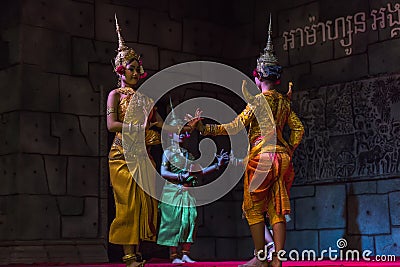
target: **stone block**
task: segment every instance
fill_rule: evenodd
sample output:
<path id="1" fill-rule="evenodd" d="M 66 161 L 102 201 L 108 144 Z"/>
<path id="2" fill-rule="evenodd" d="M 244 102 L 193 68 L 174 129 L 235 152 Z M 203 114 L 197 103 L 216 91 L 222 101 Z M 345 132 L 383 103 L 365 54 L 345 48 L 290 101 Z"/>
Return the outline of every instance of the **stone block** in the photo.
<path id="1" fill-rule="evenodd" d="M 21 104 L 20 108 L 30 110 L 50 112 L 55 112 L 59 111 L 59 89 L 58 91 L 59 83 L 59 79 L 58 75 L 50 73 L 45 72 L 39 68 L 35 66 L 26 65 L 22 65 L 21 74 L 21 78 L 22 84 L 30 86 L 21 86 L 20 90 L 21 100 Z"/>
<path id="2" fill-rule="evenodd" d="M 1 69 L 5 69 L 5 68 L 9 67 L 9 62 L 8 64 L 9 56 L 9 46 L 7 42 L 0 41 L 0 67 Z"/>
<path id="3" fill-rule="evenodd" d="M 296 199 L 295 206 L 298 207 L 302 207 L 296 215 L 295 218 L 295 226 L 297 230 L 302 229 L 313 229 L 340 228 L 345 227 L 346 223 L 345 201 L 346 197 L 345 191 L 345 187 L 341 185 L 337 185 L 333 186 L 320 186 L 316 187 L 316 192 L 315 197 L 309 197 Z M 310 218 L 318 218 L 314 220 L 310 220 Z"/>
<path id="4" fill-rule="evenodd" d="M 352 54 L 359 54 L 368 52 L 368 45 L 372 43 L 376 43 L 378 40 L 378 31 L 374 31 L 368 26 L 372 24 L 371 18 L 366 20 L 366 31 L 367 32 L 354 34 L 352 37 L 352 45 L 348 48 L 351 48 Z M 340 41 L 341 39 L 334 41 L 334 57 L 337 58 L 348 56 L 346 54 L 346 49 L 341 46 Z M 367 17 L 368 19 L 368 11 L 367 13 Z"/>
<path id="5" fill-rule="evenodd" d="M 323 42 L 319 40 L 316 44 L 312 45 L 304 45 L 302 48 L 300 45 L 300 37 L 296 35 L 295 40 L 295 45 L 294 49 L 289 48 L 288 52 L 289 54 L 289 61 L 292 66 L 297 64 L 309 62 L 314 63 L 323 62 L 331 60 L 334 58 L 333 49 L 333 42 Z M 282 40 L 282 48 L 284 42 Z"/>
<path id="6" fill-rule="evenodd" d="M 72 37 L 72 75 L 88 75 L 88 68 L 89 70 L 88 62 L 94 62 L 98 61 L 96 53 L 95 46 L 93 41 L 89 39 L 76 37 Z"/>
<path id="7" fill-rule="evenodd" d="M 190 18 L 194 18 L 202 20 L 209 20 L 209 13 L 212 12 L 207 6 L 206 2 L 191 1 L 177 0 L 172 0 L 174 1 L 169 1 L 169 17 L 174 20 L 178 21 L 182 21 L 183 19 L 188 17 Z"/>
<path id="8" fill-rule="evenodd" d="M 191 255 L 196 255 L 196 259 L 201 260 L 199 261 L 211 260 L 216 258 L 216 250 L 218 249 L 216 246 L 216 239 L 214 238 L 198 237 L 193 245 L 191 249 Z"/>
<path id="9" fill-rule="evenodd" d="M 312 2 L 306 4 L 300 5 L 296 7 L 280 11 L 278 17 L 279 35 L 282 36 L 283 32 L 293 30 L 297 28 L 303 28 L 309 24 L 309 17 L 314 16 L 317 21 L 321 21 L 320 16 L 320 2 Z"/>
<path id="10" fill-rule="evenodd" d="M 346 248 L 351 249 L 355 249 L 359 251 L 360 253 L 360 259 L 362 256 L 362 252 L 368 250 L 370 250 L 373 254 L 377 254 L 375 252 L 374 237 L 372 236 L 366 236 L 352 235 L 348 235 L 344 237 L 346 238 L 348 244 Z"/>
<path id="11" fill-rule="evenodd" d="M 24 63 L 39 65 L 45 72 L 57 73 L 70 74 L 71 70 L 71 42 L 69 33 L 58 32 L 42 28 L 34 27 L 26 25 L 22 25 L 20 34 L 23 36 L 23 40 L 21 50 L 21 56 Z"/>
<path id="12" fill-rule="evenodd" d="M 60 76 L 60 111 L 63 113 L 69 113 L 83 115 L 98 115 L 99 111 L 99 93 L 94 91 L 88 79 L 84 78 L 67 76 Z"/>
<path id="13" fill-rule="evenodd" d="M 44 160 L 41 155 L 25 154 L 20 154 L 17 159 L 16 176 L 16 180 L 18 193 L 23 194 L 33 194 L 37 195 L 42 194 L 49 194 L 47 179 L 45 169 Z"/>
<path id="14" fill-rule="evenodd" d="M 6 6 L 0 10 L 0 24 L 2 25 L 2 29 L 5 29 L 13 26 L 20 23 L 22 10 L 20 1 L 8 1 Z"/>
<path id="15" fill-rule="evenodd" d="M 183 23 L 183 52 L 211 56 L 221 56 L 223 52 L 223 36 L 225 36 L 227 28 L 210 23 L 212 22 L 208 22 L 197 20 L 185 19 Z"/>
<path id="16" fill-rule="evenodd" d="M 226 64 L 234 68 L 235 68 L 243 73 L 247 76 L 248 76 L 252 77 L 252 73 L 256 65 L 256 61 L 258 57 L 258 56 L 254 57 L 250 57 L 241 59 L 237 59 L 229 60 Z"/>
<path id="17" fill-rule="evenodd" d="M 7 246 L 1 246 L 0 253 L 0 264 L 8 266 L 7 265 L 11 264 L 10 253 L 11 255 L 12 248 Z"/>
<path id="18" fill-rule="evenodd" d="M 351 183 L 346 186 L 348 194 L 350 195 L 367 194 L 373 194 L 377 193 L 377 182 L 375 181 L 364 181 L 362 182 L 357 182 Z"/>
<path id="19" fill-rule="evenodd" d="M 66 0 L 62 0 L 57 2 L 51 1 L 43 1 L 39 2 L 33 1 L 24 1 L 22 8 L 22 22 L 24 23 L 42 28 L 46 28 L 62 32 L 67 32 L 75 36 L 81 36 L 89 38 L 94 38 L 94 11 L 93 4 Z"/>
<path id="20" fill-rule="evenodd" d="M 197 227 L 203 227 L 204 225 L 205 220 L 204 219 L 204 212 L 205 206 L 198 206 L 197 209 L 197 219 L 196 223 Z"/>
<path id="21" fill-rule="evenodd" d="M 108 41 L 117 44 L 118 38 L 116 32 L 116 28 L 114 15 L 116 14 L 118 19 L 118 23 L 120 27 L 122 36 L 126 42 L 137 42 L 138 38 L 139 22 L 139 11 L 134 8 L 121 6 L 112 4 L 102 3 L 96 3 L 95 8 L 95 40 Z"/>
<path id="22" fill-rule="evenodd" d="M 60 217 L 55 197 L 51 196 L 31 195 L 19 195 L 10 197 L 10 208 L 15 210 L 14 226 L 10 227 L 10 237 L 12 236 L 14 240 L 31 240 L 60 239 Z M 27 226 L 26 222 L 30 222 Z M 22 210 L 21 207 L 25 207 Z"/>
<path id="23" fill-rule="evenodd" d="M 48 113 L 28 112 L 21 112 L 20 115 L 20 152 L 34 153 L 53 154 L 57 154 L 59 151 L 59 139 L 51 135 L 50 127 L 51 127 L 50 117 Z"/>
<path id="24" fill-rule="evenodd" d="M 100 137 L 99 142 L 99 155 L 103 157 L 104 157 L 108 156 L 109 150 L 110 145 L 111 147 L 112 139 L 112 134 L 108 132 L 108 131 L 105 118 L 101 117 L 100 121 L 99 134 Z M 106 166 L 108 166 L 108 162 L 105 162 Z M 108 170 L 107 168 L 105 170 L 108 174 Z M 105 111 L 101 113 L 101 114 L 105 114 Z"/>
<path id="25" fill-rule="evenodd" d="M 67 191 L 68 195 L 79 196 L 97 196 L 98 194 L 99 183 L 98 179 L 99 175 L 99 163 L 98 158 L 92 157 L 69 157 L 68 161 L 67 170 Z"/>
<path id="26" fill-rule="evenodd" d="M 392 192 L 394 193 L 389 193 L 389 200 L 390 210 L 391 224 L 394 225 L 399 226 L 400 224 L 400 192 Z"/>
<path id="27" fill-rule="evenodd" d="M 233 218 L 231 219 L 235 221 L 236 228 L 234 233 L 231 233 L 231 236 L 242 237 L 249 237 L 251 236 L 249 226 L 247 221 L 246 218 L 244 218 L 242 210 L 242 203 L 243 195 L 241 200 L 239 200 L 233 201 L 237 207 L 235 211 L 235 217 L 231 217 Z"/>
<path id="28" fill-rule="evenodd" d="M 78 249 L 81 260 L 81 262 L 97 262 L 101 263 L 108 262 L 107 249 L 105 245 L 99 244 L 88 245 L 84 245 L 78 246 Z"/>
<path id="29" fill-rule="evenodd" d="M 397 191 L 400 187 L 400 178 L 397 178 L 393 179 L 389 179 L 381 180 L 377 181 L 377 192 L 378 194 L 382 194 Z"/>
<path id="30" fill-rule="evenodd" d="M 396 51 L 400 44 L 400 39 L 394 39 L 368 45 L 368 51 L 369 73 L 371 75 L 376 75 L 382 73 L 386 73 L 399 72 L 400 68 L 398 65 L 400 58 L 400 54 Z"/>
<path id="31" fill-rule="evenodd" d="M 15 77 L 22 77 L 22 67 L 19 65 L 4 69 L 0 70 L 0 81 L 2 81 L 2 90 L 0 90 L 0 113 L 7 112 L 18 110 L 21 106 L 21 90 L 15 82 Z M 4 148 L 0 145 L 0 151 Z M 3 114 L 3 116 L 7 116 L 7 114 Z M 12 129 L 15 130 L 15 128 Z"/>
<path id="32" fill-rule="evenodd" d="M 285 249 L 286 253 L 285 257 L 289 259 L 290 256 L 294 257 L 297 255 L 293 252 L 291 253 L 292 250 L 296 250 L 300 255 L 301 257 L 301 253 L 305 250 L 311 250 L 318 251 L 318 231 L 314 231 L 310 230 L 311 231 L 288 231 L 286 237 Z"/>
<path id="33" fill-rule="evenodd" d="M 255 18 L 254 14 L 255 10 L 255 0 L 245 1 L 237 0 L 235 0 L 230 3 L 232 10 L 232 14 L 229 14 L 229 16 L 233 16 L 235 18 L 235 22 L 237 25 L 252 24 L 253 24 L 254 18 Z M 253 30 L 249 30 L 250 35 L 254 34 L 253 33 Z"/>
<path id="34" fill-rule="evenodd" d="M 74 245 L 46 245 L 45 248 L 47 252 L 48 256 L 50 262 L 65 263 L 63 264 L 70 263 L 76 263 L 80 262 L 80 256 L 78 250 L 78 248 Z"/>
<path id="35" fill-rule="evenodd" d="M 1 224 L 0 227 L 0 232 L 2 236 L 2 241 L 11 241 L 16 239 L 20 237 L 18 231 L 15 226 L 15 224 L 16 216 L 10 212 L 8 214 L 0 215 Z M 10 206 L 8 209 L 12 209 Z"/>
<path id="36" fill-rule="evenodd" d="M 338 250 L 338 248 L 337 243 L 338 239 L 344 238 L 345 234 L 345 229 L 333 229 L 331 230 L 320 230 L 319 233 L 319 246 L 318 255 L 321 255 L 322 250 L 328 250 L 328 252 L 330 247 L 331 249 L 332 250 Z"/>
<path id="37" fill-rule="evenodd" d="M 339 248 L 343 248 L 344 251 L 353 250 L 357 250 L 359 253 L 359 258 L 362 259 L 362 252 L 366 250 L 370 250 L 370 251 L 374 252 L 374 238 L 371 236 L 347 235 L 344 229 L 340 229 L 336 230 L 320 230 L 320 252 L 325 249 L 325 250 L 329 251 L 329 246 L 333 250 L 339 250 Z M 344 254 L 343 257 L 347 257 L 351 259 L 352 255 L 350 254 Z M 331 255 L 339 257 L 339 252 Z M 343 245 L 344 241 L 339 240 L 344 238 L 345 242 L 345 246 Z M 357 254 L 353 255 L 356 259 Z M 325 252 L 325 256 L 327 255 Z"/>
<path id="38" fill-rule="evenodd" d="M 382 234 L 386 234 L 390 233 L 390 224 L 388 199 L 388 195 L 359 195 L 351 196 L 351 194 L 348 198 L 348 224 L 347 222 L 348 230 L 348 234 L 367 235 Z"/>
<path id="39" fill-rule="evenodd" d="M 288 90 L 288 87 L 289 81 L 293 83 L 293 88 L 291 89 L 295 92 L 304 89 L 302 84 L 300 82 L 302 76 L 310 73 L 311 66 L 310 63 L 303 63 L 305 64 L 301 64 L 294 66 L 288 67 L 283 69 L 283 72 L 281 81 L 281 85 L 280 87 L 282 91 L 282 93 L 286 94 Z"/>
<path id="40" fill-rule="evenodd" d="M 52 121 L 52 127 L 51 131 L 53 136 L 59 137 L 60 147 L 59 153 L 63 155 L 97 155 L 96 151 L 93 151 L 91 145 L 92 142 L 88 143 L 88 138 L 92 138 L 92 134 L 89 134 L 89 136 L 85 136 L 86 132 L 83 132 L 80 118 L 78 116 L 66 114 L 53 114 L 51 119 Z"/>
<path id="41" fill-rule="evenodd" d="M 8 43 L 7 50 L 8 55 L 7 62 L 8 65 L 12 65 L 23 62 L 21 52 L 22 54 L 21 45 L 20 47 L 22 37 L 21 30 L 23 26 L 22 26 L 18 24 L 18 26 L 13 25 L 12 27 L 5 29 L 2 33 L 2 39 L 6 42 Z M 13 66 L 15 67 L 13 68 L 17 67 L 19 66 Z M 12 78 L 12 76 L 9 77 Z"/>
<path id="42" fill-rule="evenodd" d="M 105 218 L 109 218 L 108 211 L 108 205 L 109 201 L 108 199 L 100 198 L 99 201 L 100 204 L 99 209 L 99 232 L 98 237 L 103 239 L 103 240 L 107 238 L 109 233 L 109 224 L 107 219 Z"/>
<path id="43" fill-rule="evenodd" d="M 302 76 L 299 82 L 302 86 L 304 88 L 318 87 L 324 85 L 356 80 L 368 75 L 368 57 L 364 54 L 359 55 L 355 55 L 335 60 L 311 65 L 311 74 Z"/>
<path id="44" fill-rule="evenodd" d="M 216 259 L 221 260 L 229 260 L 236 259 L 238 254 L 238 252 L 237 239 L 229 238 L 217 238 L 216 241 L 216 248 L 217 246 L 216 255 Z"/>
<path id="45" fill-rule="evenodd" d="M 0 157 L 0 174 L 2 178 L 2 185 L 0 188 L 0 195 L 9 195 L 16 194 L 17 192 L 17 180 L 16 178 L 17 172 L 18 154 L 7 154 L 9 155 L 4 155 Z"/>
<path id="46" fill-rule="evenodd" d="M 261 51 L 262 53 L 262 48 L 258 44 L 254 42 L 252 34 L 253 30 L 253 23 L 248 24 L 238 27 L 233 28 L 235 29 L 224 29 L 224 33 L 223 48 L 221 56 L 225 58 L 232 59 L 246 58 L 250 56 L 258 56 Z"/>
<path id="47" fill-rule="evenodd" d="M 8 196 L 0 196 L 0 233 L 3 238 L 1 239 L 5 240 L 8 238 L 5 238 L 9 229 L 8 229 L 13 220 L 12 216 L 11 216 L 13 212 L 10 209 L 9 205 L 9 201 L 7 200 Z"/>
<path id="48" fill-rule="evenodd" d="M 60 197 L 57 197 L 57 202 L 59 207 L 60 213 L 60 215 L 65 216 L 76 216 L 83 215 L 85 203 L 85 199 L 81 197 L 62 196 L 58 196 Z"/>
<path id="49" fill-rule="evenodd" d="M 98 236 L 98 227 L 99 223 L 98 210 L 98 203 L 99 199 L 92 197 L 86 197 L 85 200 L 84 211 L 83 215 L 79 216 L 61 216 L 62 226 L 62 238 L 94 238 Z M 91 262 L 86 260 L 85 262 Z"/>
<path id="50" fill-rule="evenodd" d="M 15 153 L 19 152 L 20 146 L 19 148 L 20 125 L 20 117 L 19 112 L 12 112 L 8 113 L 0 114 L 0 126 L 1 124 L 0 131 L 0 154 L 4 155 L 7 154 Z"/>
<path id="51" fill-rule="evenodd" d="M 375 236 L 376 254 L 377 255 L 385 255 L 387 256 L 392 255 L 399 256 L 400 254 L 400 248 L 399 244 L 400 236 L 400 229 L 398 228 L 392 228 L 391 234 L 387 235 L 379 235 Z"/>
<path id="52" fill-rule="evenodd" d="M 160 70 L 172 66 L 176 64 L 181 63 L 198 60 L 198 56 L 191 54 L 184 53 L 167 50 L 160 50 Z"/>
<path id="53" fill-rule="evenodd" d="M 117 88 L 117 82 L 118 80 L 116 75 L 113 71 L 113 68 L 111 64 L 106 64 L 90 63 L 89 66 L 89 75 L 90 83 L 92 84 L 92 88 L 96 91 L 105 91 L 109 92 L 113 89 Z M 104 103 L 104 111 L 103 115 L 105 116 L 105 112 L 106 100 Z"/>
<path id="54" fill-rule="evenodd" d="M 142 43 L 155 45 L 159 47 L 174 50 L 182 50 L 182 24 L 178 22 L 172 20 L 168 17 L 168 13 L 164 12 L 160 12 L 152 10 L 141 10 L 140 23 L 139 38 L 139 42 Z"/>
<path id="55" fill-rule="evenodd" d="M 186 9 L 185 10 L 185 5 L 187 2 L 188 1 L 180 0 L 175 0 L 173 1 L 169 1 L 168 6 L 168 13 L 170 18 L 177 21 L 182 21 L 183 17 L 187 16 L 186 15 L 185 13 Z"/>
<path id="56" fill-rule="evenodd" d="M 66 180 L 67 174 L 66 170 L 67 166 L 67 157 L 63 156 L 44 156 L 45 168 L 48 186 L 51 195 L 62 195 L 66 194 Z"/>
<path id="57" fill-rule="evenodd" d="M 99 118 L 97 117 L 91 117 L 81 116 L 80 118 L 81 130 L 83 134 L 86 138 L 87 143 L 90 148 L 90 151 L 95 155 L 99 155 L 99 147 L 100 145 L 98 139 L 99 141 Z"/>
<path id="58" fill-rule="evenodd" d="M 118 43 L 116 39 L 115 41 L 111 42 L 97 41 L 93 41 L 96 55 L 96 61 L 91 61 L 93 62 L 111 65 L 111 61 L 113 65 L 114 63 L 114 59 L 117 53 L 116 51 L 118 48 Z M 137 50 L 135 46 L 131 47 L 139 53 L 140 51 Z"/>
<path id="59" fill-rule="evenodd" d="M 10 251 L 9 257 L 10 259 L 10 263 L 18 264 L 27 263 L 39 263 L 48 262 L 48 259 L 46 251 L 44 246 L 42 245 L 27 245 L 23 246 L 13 246 Z"/>
<path id="60" fill-rule="evenodd" d="M 210 236 L 221 237 L 231 237 L 236 235 L 237 229 L 236 224 L 234 223 L 221 224 L 220 222 L 232 222 L 237 220 L 241 218 L 241 202 L 239 201 L 232 202 L 222 201 L 217 201 L 207 206 L 204 210 L 204 224 L 202 228 L 199 227 L 198 236 Z"/>
<path id="61" fill-rule="evenodd" d="M 238 239 L 237 242 L 238 253 L 236 258 L 242 260 L 250 260 L 252 257 L 254 253 L 254 245 L 253 241 L 251 237 L 244 237 Z"/>
<path id="62" fill-rule="evenodd" d="M 305 197 L 310 197 L 315 196 L 315 187 L 313 186 L 293 186 L 290 191 L 290 198 L 293 199 Z"/>
<path id="63" fill-rule="evenodd" d="M 350 15 L 353 15 L 360 12 L 365 12 L 368 18 L 369 10 L 369 5 L 364 2 L 366 1 L 361 0 L 357 0 L 349 2 L 345 0 L 339 0 L 337 1 L 333 1 L 325 2 L 320 5 L 319 16 L 320 21 L 334 20 L 335 18 L 342 17 L 346 17 Z"/>

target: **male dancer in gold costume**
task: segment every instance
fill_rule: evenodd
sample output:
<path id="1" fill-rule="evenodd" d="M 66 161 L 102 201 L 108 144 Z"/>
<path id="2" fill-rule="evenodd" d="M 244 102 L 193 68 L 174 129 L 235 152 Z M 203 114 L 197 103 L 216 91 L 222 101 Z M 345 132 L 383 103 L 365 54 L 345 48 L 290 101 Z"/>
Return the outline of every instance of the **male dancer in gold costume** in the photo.
<path id="1" fill-rule="evenodd" d="M 282 69 L 274 52 L 271 36 L 271 21 L 270 21 L 267 46 L 257 60 L 257 66 L 253 73 L 256 85 L 262 92 L 255 96 L 253 103 L 249 103 L 245 109 L 230 123 L 219 125 L 198 123 L 198 128 L 203 135 L 225 135 L 238 132 L 245 127 L 250 127 L 248 136 L 251 147 L 248 157 L 244 180 L 244 198 L 242 207 L 250 228 L 255 248 L 255 258 L 246 265 L 263 266 L 268 263 L 259 260 L 265 258 L 263 249 L 265 244 L 264 235 L 264 221 L 263 212 L 267 212 L 273 231 L 273 237 L 276 251 L 283 250 L 286 237 L 286 224 L 285 215 L 290 213 L 290 205 L 288 193 L 294 177 L 291 160 L 294 151 L 301 141 L 304 130 L 302 123 L 292 109 L 289 97 L 281 94 L 274 89 L 275 85 L 280 84 L 281 70 Z M 256 118 L 255 111 L 259 108 L 263 108 L 256 105 L 270 105 L 276 130 L 276 135 L 272 134 L 274 124 L 266 118 Z M 291 131 L 289 141 L 283 138 L 284 125 L 288 125 Z M 272 258 L 271 266 L 277 267 L 282 265 L 275 252 Z M 265 145 L 271 142 L 271 138 L 275 138 L 275 145 Z M 247 93 L 245 80 L 241 88 Z M 262 135 L 262 129 L 266 129 L 266 134 Z M 258 184 L 254 189 L 254 183 L 257 179 Z M 265 162 L 272 163 L 271 167 Z"/>

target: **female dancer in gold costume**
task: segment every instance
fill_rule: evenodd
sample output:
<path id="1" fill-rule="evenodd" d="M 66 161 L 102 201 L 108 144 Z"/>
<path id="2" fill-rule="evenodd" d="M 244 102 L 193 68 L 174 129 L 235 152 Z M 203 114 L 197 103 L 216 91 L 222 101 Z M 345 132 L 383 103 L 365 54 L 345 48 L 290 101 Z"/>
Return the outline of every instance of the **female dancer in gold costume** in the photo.
<path id="1" fill-rule="evenodd" d="M 124 254 L 123 261 L 130 267 L 144 265 L 139 249 L 140 241 L 155 241 L 157 232 L 156 228 L 157 220 L 157 201 L 145 192 L 137 182 L 141 181 L 148 185 L 148 189 L 153 187 L 155 176 L 154 161 L 141 160 L 148 156 L 147 151 L 151 145 L 160 144 L 160 137 L 158 132 L 148 129 L 156 123 L 148 123 L 156 113 L 151 109 L 153 101 L 141 93 L 135 92 L 138 81 L 146 75 L 141 64 L 140 56 L 131 48 L 126 46 L 121 36 L 119 25 L 116 21 L 119 44 L 118 53 L 115 59 L 115 71 L 119 76 L 121 87 L 113 90 L 109 93 L 107 104 L 107 127 L 109 131 L 116 133 L 109 155 L 109 166 L 111 183 L 113 188 L 116 210 L 116 216 L 110 227 L 109 242 L 123 246 Z M 131 133 L 136 133 L 140 137 L 139 132 L 145 130 L 145 142 L 147 149 L 142 149 L 138 146 L 132 151 L 128 151 L 123 147 L 122 138 L 122 128 Z M 143 112 L 132 117 L 128 125 L 123 120 L 128 116 L 130 105 L 139 107 Z M 129 169 L 124 153 L 135 153 L 134 160 L 129 163 Z"/>

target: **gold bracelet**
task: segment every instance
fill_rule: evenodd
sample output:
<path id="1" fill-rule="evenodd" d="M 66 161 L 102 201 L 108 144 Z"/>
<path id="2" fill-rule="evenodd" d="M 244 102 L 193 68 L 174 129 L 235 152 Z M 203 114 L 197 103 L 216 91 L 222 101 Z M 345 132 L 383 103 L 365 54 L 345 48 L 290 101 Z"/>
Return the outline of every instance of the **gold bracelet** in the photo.
<path id="1" fill-rule="evenodd" d="M 115 107 L 107 107 L 106 112 L 107 116 L 111 114 L 111 113 L 115 113 L 116 111 Z"/>

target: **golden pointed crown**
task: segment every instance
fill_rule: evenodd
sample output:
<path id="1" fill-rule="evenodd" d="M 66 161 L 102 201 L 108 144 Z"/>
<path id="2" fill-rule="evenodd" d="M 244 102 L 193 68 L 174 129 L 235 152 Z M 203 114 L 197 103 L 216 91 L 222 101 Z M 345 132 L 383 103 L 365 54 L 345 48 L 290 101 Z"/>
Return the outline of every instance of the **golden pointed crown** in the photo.
<path id="1" fill-rule="evenodd" d="M 270 13 L 269 22 L 269 28 L 268 33 L 267 44 L 265 48 L 264 49 L 264 53 L 261 53 L 259 58 L 257 60 L 257 71 L 259 72 L 263 72 L 264 67 L 267 66 L 272 66 L 279 65 L 278 59 L 275 53 L 272 41 L 272 30 L 271 15 Z"/>
<path id="2" fill-rule="evenodd" d="M 118 46 L 117 55 L 115 58 L 115 67 L 122 66 L 126 67 L 125 66 L 134 59 L 138 60 L 139 61 L 140 60 L 140 56 L 135 52 L 135 50 L 126 46 L 125 42 L 121 34 L 121 30 L 119 25 L 118 22 L 116 14 L 115 15 L 116 30 L 118 37 Z"/>

